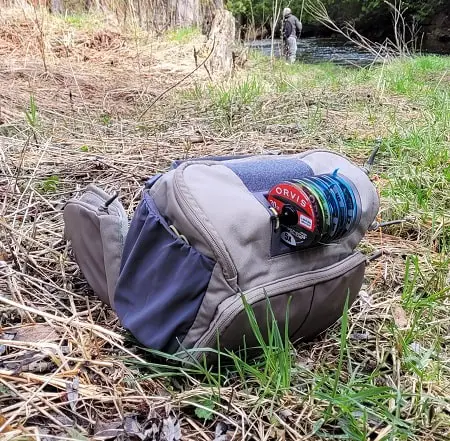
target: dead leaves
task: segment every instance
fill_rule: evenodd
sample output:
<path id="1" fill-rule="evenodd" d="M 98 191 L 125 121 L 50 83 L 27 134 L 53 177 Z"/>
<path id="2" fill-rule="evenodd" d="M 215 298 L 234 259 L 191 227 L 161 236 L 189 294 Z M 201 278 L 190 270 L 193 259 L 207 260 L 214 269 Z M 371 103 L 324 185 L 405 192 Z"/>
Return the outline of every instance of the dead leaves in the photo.
<path id="1" fill-rule="evenodd" d="M 18 341 L 29 342 L 55 342 L 58 340 L 59 336 L 55 329 L 49 325 L 45 324 L 37 323 L 35 324 L 22 326 L 16 329 L 11 329 L 7 332 L 16 334 L 14 340 Z"/>
<path id="2" fill-rule="evenodd" d="M 59 336 L 55 329 L 47 324 L 37 323 L 13 328 L 9 328 L 0 335 L 0 367 L 12 372 L 13 376 L 22 372 L 41 373 L 47 373 L 55 367 L 51 356 L 62 349 L 59 345 Z"/>
<path id="3" fill-rule="evenodd" d="M 15 336 L 14 334 L 10 333 L 5 333 L 0 336 L 3 340 L 13 340 Z M 2 356 L 5 352 L 6 354 L 7 347 L 8 346 L 4 344 L 0 344 L 0 356 Z"/>
<path id="4" fill-rule="evenodd" d="M 407 315 L 403 307 L 395 303 L 392 307 L 392 313 L 395 325 L 396 325 L 398 329 L 402 330 L 403 329 L 407 329 L 409 326 Z"/>
<path id="5" fill-rule="evenodd" d="M 5 249 L 4 250 L 1 246 L 0 249 L 0 266 L 3 266 L 4 263 L 6 266 L 6 262 L 9 260 L 9 256 Z M 1 120 L 0 123 L 1 125 Z"/>
<path id="6" fill-rule="evenodd" d="M 228 428 L 227 424 L 223 422 L 219 422 L 216 426 L 215 431 L 215 436 L 214 441 L 226 441 L 228 440 L 227 433 L 228 432 Z"/>
<path id="7" fill-rule="evenodd" d="M 92 440 L 100 441 L 104 440 L 127 441 L 181 441 L 181 430 L 179 421 L 173 410 L 169 410 L 165 417 L 162 418 L 156 415 L 142 423 L 138 421 L 137 416 L 128 416 L 122 421 L 115 421 L 104 423 L 97 423 Z"/>
<path id="8" fill-rule="evenodd" d="M 116 438 L 124 432 L 124 426 L 123 422 L 119 420 L 120 421 L 112 421 L 105 423 L 98 422 L 95 427 L 94 431 L 94 435 L 93 439 L 97 441 L 110 440 Z"/>
<path id="9" fill-rule="evenodd" d="M 76 411 L 76 403 L 78 399 L 79 395 L 79 388 L 80 382 L 78 377 L 75 377 L 72 382 L 68 382 L 67 385 L 66 390 L 67 396 L 67 400 L 71 408 L 75 413 Z"/>
<path id="10" fill-rule="evenodd" d="M 1 415 L 0 416 L 0 434 L 10 432 L 14 430 L 14 428 L 8 424 L 4 424 L 7 422 L 7 419 Z"/>

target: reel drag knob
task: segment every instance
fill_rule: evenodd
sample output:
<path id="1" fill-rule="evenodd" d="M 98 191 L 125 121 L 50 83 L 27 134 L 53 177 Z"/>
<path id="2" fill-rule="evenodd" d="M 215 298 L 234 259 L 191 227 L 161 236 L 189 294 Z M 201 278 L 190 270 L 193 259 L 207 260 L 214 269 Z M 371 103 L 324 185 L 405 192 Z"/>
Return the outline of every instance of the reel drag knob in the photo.
<path id="1" fill-rule="evenodd" d="M 293 206 L 289 204 L 285 204 L 282 208 L 281 212 L 279 215 L 280 222 L 284 225 L 290 226 L 292 225 L 296 225 L 298 222 L 298 216 L 297 211 Z"/>

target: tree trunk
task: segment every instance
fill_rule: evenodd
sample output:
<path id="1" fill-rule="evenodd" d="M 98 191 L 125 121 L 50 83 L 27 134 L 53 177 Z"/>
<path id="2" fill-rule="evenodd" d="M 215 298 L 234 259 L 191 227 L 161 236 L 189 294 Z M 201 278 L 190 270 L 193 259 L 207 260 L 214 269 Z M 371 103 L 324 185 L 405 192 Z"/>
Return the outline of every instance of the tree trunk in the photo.
<path id="1" fill-rule="evenodd" d="M 200 0 L 171 0 L 169 2 L 169 6 L 175 13 L 175 25 L 180 27 L 189 26 L 195 26 L 199 25 L 200 19 L 199 15 L 200 11 L 200 6 L 199 4 Z"/>
<path id="2" fill-rule="evenodd" d="M 206 64 L 206 66 L 211 74 L 220 73 L 229 73 L 233 68 L 233 52 L 235 41 L 235 21 L 233 15 L 228 11 L 224 9 L 220 9 L 216 13 L 208 36 L 208 40 L 206 46 L 208 53 L 212 51 L 211 55 Z"/>
<path id="3" fill-rule="evenodd" d="M 224 4 L 224 0 L 148 0 L 140 5 L 141 0 L 132 0 L 136 11 L 140 9 L 143 23 L 150 23 L 153 28 L 158 32 L 162 32 L 168 28 L 175 27 L 179 27 L 198 26 L 202 28 L 202 32 L 206 35 L 209 30 L 216 11 L 222 9 Z"/>
<path id="4" fill-rule="evenodd" d="M 62 14 L 64 11 L 64 7 L 63 0 L 51 0 L 50 3 L 50 9 L 51 13 L 58 14 Z"/>
<path id="5" fill-rule="evenodd" d="M 212 23 L 216 14 L 218 10 L 224 9 L 224 0 L 200 0 L 200 14 L 202 22 L 202 34 L 208 35 L 211 29 Z"/>

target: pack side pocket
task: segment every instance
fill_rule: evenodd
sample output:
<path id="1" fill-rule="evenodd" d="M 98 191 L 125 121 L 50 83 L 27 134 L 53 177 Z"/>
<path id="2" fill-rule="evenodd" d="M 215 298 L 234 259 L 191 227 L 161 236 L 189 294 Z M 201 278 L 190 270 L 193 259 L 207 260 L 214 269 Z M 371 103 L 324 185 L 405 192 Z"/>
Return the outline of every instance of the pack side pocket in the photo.
<path id="1" fill-rule="evenodd" d="M 184 337 L 194 321 L 207 289 L 216 263 L 211 259 L 201 254 L 172 231 L 167 222 L 161 214 L 150 195 L 146 190 L 131 223 L 124 248 L 121 271 L 115 294 L 116 311 L 124 327 L 130 331 L 141 343 L 147 347 L 168 352 L 172 352 Z"/>
<path id="2" fill-rule="evenodd" d="M 258 323 L 259 328 L 266 341 L 271 323 L 268 307 L 268 301 L 276 319 L 279 330 L 283 336 L 286 323 L 286 314 L 288 310 L 288 331 L 290 340 L 295 341 L 312 338 L 322 332 L 339 319 L 342 315 L 347 293 L 349 293 L 349 304 L 353 303 L 362 285 L 365 268 L 365 257 L 359 252 L 355 252 L 339 263 L 284 279 L 252 289 L 244 293 L 247 301 L 252 309 Z M 219 333 L 219 342 L 222 348 L 237 350 L 245 345 L 246 349 L 259 345 L 251 327 L 242 300 L 238 295 L 232 299 L 227 299 L 219 308 L 219 312 L 208 331 L 196 344 L 196 348 L 202 349 L 214 346 Z"/>
<path id="3" fill-rule="evenodd" d="M 74 198 L 68 201 L 63 210 L 64 224 L 64 236 L 71 241 L 71 246 L 77 263 L 88 284 L 102 301 L 114 308 L 114 292 L 119 274 L 122 252 L 128 229 L 128 219 L 121 203 L 116 198 L 105 211 L 99 209 L 112 197 L 91 183 L 79 199 Z"/>
<path id="4" fill-rule="evenodd" d="M 345 302 L 348 294 L 349 300 L 349 308 L 353 303 L 362 286 L 365 272 L 366 261 L 364 260 L 354 267 L 340 276 L 315 285 L 311 307 L 307 318 L 296 331 L 292 334 L 291 338 L 293 342 L 300 340 L 309 341 L 327 329 L 340 319 L 344 311 Z"/>
<path id="5" fill-rule="evenodd" d="M 313 295 L 313 287 L 310 286 L 302 288 L 294 289 L 271 296 L 267 291 L 267 297 L 260 298 L 256 301 L 249 304 L 257 321 L 259 330 L 266 343 L 269 342 L 269 333 L 272 326 L 271 309 L 276 319 L 276 323 L 281 335 L 284 336 L 286 321 L 286 316 L 288 313 L 288 332 L 290 337 L 294 330 L 305 321 L 310 311 Z M 222 348 L 234 350 L 241 350 L 245 347 L 248 352 L 248 355 L 252 355 L 254 349 L 258 347 L 259 343 L 250 324 L 247 313 L 243 307 L 242 307 L 233 320 L 232 324 L 219 334 L 219 343 Z"/>

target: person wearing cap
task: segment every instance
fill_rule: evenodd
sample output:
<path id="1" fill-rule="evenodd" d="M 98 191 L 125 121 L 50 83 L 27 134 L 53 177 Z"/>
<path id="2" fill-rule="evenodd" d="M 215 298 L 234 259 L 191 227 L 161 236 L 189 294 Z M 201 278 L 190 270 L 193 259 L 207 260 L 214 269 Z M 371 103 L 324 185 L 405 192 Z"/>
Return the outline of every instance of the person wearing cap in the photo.
<path id="1" fill-rule="evenodd" d="M 297 38 L 300 37 L 302 30 L 302 25 L 300 21 L 292 12 L 290 8 L 284 8 L 283 13 L 283 18 L 282 33 L 285 46 L 285 50 L 286 58 L 289 63 L 294 63 L 296 58 L 297 46 Z"/>

